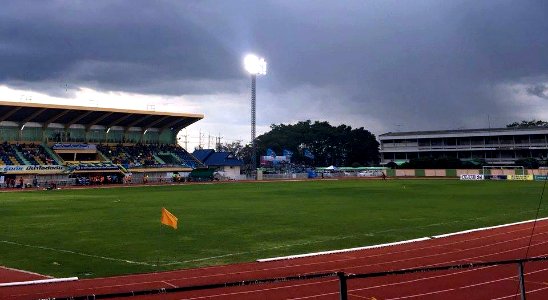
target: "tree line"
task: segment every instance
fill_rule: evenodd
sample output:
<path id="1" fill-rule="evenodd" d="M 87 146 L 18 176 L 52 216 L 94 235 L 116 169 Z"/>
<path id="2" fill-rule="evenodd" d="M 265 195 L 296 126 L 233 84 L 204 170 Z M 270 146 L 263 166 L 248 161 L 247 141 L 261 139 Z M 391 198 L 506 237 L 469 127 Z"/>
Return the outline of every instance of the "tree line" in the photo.
<path id="1" fill-rule="evenodd" d="M 262 134 L 256 138 L 257 150 L 257 157 L 266 155 L 267 149 L 271 149 L 278 155 L 282 155 L 284 149 L 293 152 L 291 159 L 292 163 L 316 167 L 333 165 L 338 166 L 371 166 L 379 163 L 379 145 L 374 134 L 362 127 L 356 128 L 346 125 L 334 126 L 325 121 L 314 121 L 309 120 L 298 122 L 294 124 L 271 124 L 269 132 Z M 250 165 L 251 155 L 251 145 L 243 145 L 239 142 L 222 144 L 219 150 L 232 152 L 238 158 L 243 160 L 246 165 Z M 304 155 L 308 153 L 313 155 Z"/>

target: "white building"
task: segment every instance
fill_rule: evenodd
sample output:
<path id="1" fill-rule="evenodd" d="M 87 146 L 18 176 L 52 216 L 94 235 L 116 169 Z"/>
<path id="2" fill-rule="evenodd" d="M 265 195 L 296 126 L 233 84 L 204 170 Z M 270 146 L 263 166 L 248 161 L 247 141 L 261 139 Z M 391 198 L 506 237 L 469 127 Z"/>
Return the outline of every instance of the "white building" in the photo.
<path id="1" fill-rule="evenodd" d="M 491 164 L 503 165 L 512 164 L 517 160 L 527 158 L 546 159 L 548 155 L 548 127 L 534 127 L 532 128 L 505 128 L 483 129 L 451 130 L 407 132 L 389 132 L 379 136 L 380 144 L 381 164 L 386 164 L 390 162 L 401 163 L 406 162 L 411 159 L 428 157 L 437 158 L 442 157 L 457 158 L 464 161 L 478 159 L 482 159 Z"/>

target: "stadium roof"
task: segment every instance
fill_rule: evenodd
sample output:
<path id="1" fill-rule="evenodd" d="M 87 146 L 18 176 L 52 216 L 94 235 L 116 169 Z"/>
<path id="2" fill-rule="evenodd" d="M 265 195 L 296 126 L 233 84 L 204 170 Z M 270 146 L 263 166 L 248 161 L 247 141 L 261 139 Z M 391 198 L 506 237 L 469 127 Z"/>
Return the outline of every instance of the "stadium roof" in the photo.
<path id="1" fill-rule="evenodd" d="M 235 157 L 229 152 L 216 152 L 211 149 L 201 149 L 193 151 L 193 156 L 194 156 L 206 165 L 209 166 L 242 166 L 243 162 Z"/>
<path id="2" fill-rule="evenodd" d="M 396 137 L 419 136 L 430 135 L 434 136 L 439 135 L 466 134 L 494 134 L 498 133 L 500 134 L 525 133 L 523 132 L 531 133 L 535 133 L 540 132 L 544 133 L 548 132 L 548 127 L 529 127 L 525 128 L 515 127 L 510 128 L 492 128 L 470 129 L 447 130 L 425 131 L 399 132 L 390 132 L 379 135 L 380 138 L 385 137 Z"/>
<path id="3" fill-rule="evenodd" d="M 135 110 L 95 107 L 72 106 L 49 104 L 17 102 L 0 101 L 0 122 L 5 121 L 12 121 L 23 125 L 28 122 L 34 122 L 42 124 L 46 126 L 52 123 L 58 123 L 66 125 L 79 124 L 90 126 L 96 125 L 100 125 L 108 127 L 116 126 L 129 127 L 154 128 L 159 128 L 163 129 L 168 128 L 181 129 L 203 118 L 202 114 L 179 113 Z"/>

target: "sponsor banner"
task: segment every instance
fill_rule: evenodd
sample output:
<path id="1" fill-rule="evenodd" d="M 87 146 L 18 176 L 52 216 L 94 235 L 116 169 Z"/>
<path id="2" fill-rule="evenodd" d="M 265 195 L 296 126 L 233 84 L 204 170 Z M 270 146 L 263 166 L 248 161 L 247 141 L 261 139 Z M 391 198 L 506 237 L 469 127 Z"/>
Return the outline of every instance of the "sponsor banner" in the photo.
<path id="1" fill-rule="evenodd" d="M 47 174 L 58 173 L 62 173 L 66 171 L 66 169 L 64 166 L 56 165 L 22 165 L 20 166 L 4 166 L 0 167 L 0 173 L 13 174 L 23 173 L 42 174 L 49 173 Z"/>
<path id="2" fill-rule="evenodd" d="M 460 180 L 484 180 L 484 175 L 478 174 L 463 174 L 460 176 Z"/>
<path id="3" fill-rule="evenodd" d="M 483 177 L 487 180 L 507 180 L 508 175 L 486 175 Z"/>
<path id="4" fill-rule="evenodd" d="M 57 150 L 96 150 L 96 145 L 94 144 L 64 144 L 58 143 L 53 145 L 52 149 Z"/>
<path id="5" fill-rule="evenodd" d="M 270 156 L 261 156 L 260 158 L 260 162 L 261 166 L 271 166 L 279 164 L 288 163 L 290 163 L 290 158 L 286 156 L 274 156 L 276 157 Z"/>
<path id="6" fill-rule="evenodd" d="M 540 180 L 545 181 L 543 180 L 548 180 L 548 175 L 534 175 L 534 180 Z"/>
<path id="7" fill-rule="evenodd" d="M 534 176 L 532 175 L 507 175 L 507 180 L 518 180 L 523 181 L 534 180 Z"/>
<path id="8" fill-rule="evenodd" d="M 119 168 L 117 165 L 109 164 L 82 164 L 78 165 L 70 166 L 70 169 L 76 171 L 88 171 L 107 170 L 119 170 Z"/>

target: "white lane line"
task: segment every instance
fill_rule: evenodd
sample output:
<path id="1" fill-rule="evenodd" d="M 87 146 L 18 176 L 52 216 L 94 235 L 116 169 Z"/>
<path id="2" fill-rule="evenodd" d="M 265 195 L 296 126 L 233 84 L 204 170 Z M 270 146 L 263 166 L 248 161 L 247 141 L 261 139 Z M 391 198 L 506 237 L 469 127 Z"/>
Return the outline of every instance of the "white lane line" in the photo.
<path id="1" fill-rule="evenodd" d="M 12 268 L 4 266 L 0 266 L 0 268 L 10 271 L 12 271 L 22 273 L 39 276 L 41 277 L 48 278 L 53 278 L 52 276 L 41 274 L 29 271 Z"/>
<path id="2" fill-rule="evenodd" d="M 336 254 L 364 250 L 380 248 L 391 246 L 399 245 L 417 242 L 429 240 L 431 239 L 428 237 L 420 238 L 402 241 L 390 243 L 375 245 L 367 246 L 352 248 L 326 251 L 303 254 L 278 257 L 261 259 L 257 259 L 257 262 L 267 262 L 272 261 L 292 259 L 308 257 L 321 255 Z"/>
<path id="3" fill-rule="evenodd" d="M 399 297 L 393 298 L 387 298 L 384 300 L 391 300 L 404 299 L 420 297 L 437 294 L 444 293 L 449 291 L 453 291 L 456 289 L 452 288 L 451 289 L 439 290 L 425 293 L 412 295 Z"/>
<path id="4" fill-rule="evenodd" d="M 0 286 L 1 287 L 24 286 L 29 285 L 47 284 L 52 283 L 66 282 L 79 280 L 78 279 L 78 277 L 69 277 L 67 278 L 61 278 L 45 279 L 37 280 L 23 281 L 17 282 L 1 283 Z"/>
<path id="5" fill-rule="evenodd" d="M 170 283 L 166 281 L 160 281 L 163 283 L 172 287 L 173 288 L 177 288 L 177 286 Z"/>
<path id="6" fill-rule="evenodd" d="M 285 244 L 277 246 L 265 248 L 249 251 L 244 251 L 235 253 L 231 253 L 225 254 L 221 256 L 215 256 L 183 261 L 169 261 L 164 264 L 159 264 L 163 266 L 183 264 L 192 262 L 209 260 L 214 259 L 221 257 L 225 257 L 249 254 L 254 253 L 258 253 L 266 251 L 287 248 L 291 248 L 297 246 L 316 244 L 332 241 L 354 238 L 361 236 L 368 236 L 392 232 L 398 232 L 402 231 L 402 228 L 393 228 L 372 232 L 348 235 L 342 236 L 337 236 L 321 240 L 310 241 L 298 243 L 289 244 Z M 490 216 L 483 216 L 485 217 L 480 217 L 461 220 L 457 220 L 446 222 L 441 222 L 435 223 L 419 226 L 413 227 L 414 229 L 434 227 L 436 226 L 452 224 L 457 224 L 465 222 L 476 221 L 492 217 Z M 522 211 L 517 214 L 527 213 L 533 211 Z M 410 228 L 406 228 L 403 230 L 407 230 Z M 499 214 L 502 215 L 509 215 L 507 214 Z"/>
<path id="7" fill-rule="evenodd" d="M 443 277 L 452 276 L 458 275 L 463 273 L 475 271 L 482 270 L 495 267 L 496 266 L 490 266 L 474 269 L 470 269 L 463 271 L 453 273 L 427 277 L 411 280 L 379 285 L 362 288 L 349 289 L 348 292 L 357 292 L 371 289 L 384 288 L 396 285 L 408 284 L 420 281 L 429 280 Z M 450 289 L 433 291 L 437 293 L 452 291 L 459 289 L 463 289 L 472 288 L 477 286 L 484 285 L 496 282 L 508 280 L 516 280 L 516 276 L 511 276 L 497 279 L 469 285 L 457 287 Z M 330 293 L 326 293 L 318 294 L 302 297 L 295 298 L 291 298 L 291 300 L 298 300 L 314 298 L 321 297 L 329 295 L 338 295 L 340 292 L 332 292 Z M 548 271 L 548 268 L 547 268 L 524 273 L 526 275 L 530 275 L 541 272 Z M 402 297 L 396 298 L 388 298 L 393 300 L 398 299 L 421 296 L 426 294 L 418 294 L 416 295 L 410 295 Z M 498 299 L 508 298 L 514 296 L 506 296 Z M 353 296 L 359 297 L 354 294 Z"/>
<path id="8" fill-rule="evenodd" d="M 517 275 L 515 276 L 511 276 L 483 282 L 474 284 L 466 285 L 450 289 L 442 290 L 441 289 L 438 293 L 452 291 L 471 288 L 483 285 L 487 285 L 492 283 L 509 280 L 518 282 L 517 281 Z M 392 298 L 388 298 L 385 300 L 393 300 L 409 298 L 425 295 L 423 294 L 418 294 L 416 295 L 411 295 L 400 297 Z M 536 273 L 543 272 L 548 270 L 548 268 L 538 270 L 526 273 L 525 275 L 530 275 Z M 508 297 L 514 297 L 512 296 L 505 296 L 501 298 L 496 298 L 498 299 L 502 299 Z M 529 293 L 529 291 L 526 292 Z"/>
<path id="9" fill-rule="evenodd" d="M 341 259 L 311 263 L 308 263 L 297 265 L 282 266 L 270 268 L 265 268 L 257 270 L 251 270 L 231 272 L 211 274 L 196 276 L 180 277 L 172 279 L 168 279 L 168 281 L 183 280 L 207 278 L 234 275 L 236 274 L 241 275 L 247 273 L 251 273 L 259 271 L 271 271 L 296 267 L 304 267 L 312 265 L 319 265 L 323 264 L 361 259 L 365 259 L 369 257 L 357 257 L 359 258 Z M 439 247 L 447 246 L 463 242 L 464 241 L 458 241 L 445 244 L 415 249 L 407 250 L 393 253 L 397 254 L 402 253 Z M 131 275 L 119 276 L 115 278 L 141 277 L 145 276 L 146 279 L 150 279 L 149 274 L 135 274 Z M 514 231 L 511 231 L 503 233 L 498 233 L 487 237 L 497 236 L 522 231 L 524 230 L 522 229 Z M 174 271 L 160 272 L 155 274 L 181 273 L 179 269 Z M 143 281 L 126 285 L 133 285 L 141 283 L 146 283 L 161 282 L 157 280 L 155 281 Z M 506 241 L 494 243 L 496 244 L 514 242 L 514 240 L 504 240 Z M 119 287 L 125 285 L 109 285 L 108 287 Z M 372 257 L 382 256 L 386 254 L 370 255 Z M 420 256 L 415 258 L 418 259 L 426 257 L 424 256 Z M 547 233 L 536 234 L 535 236 L 547 234 Z M 481 237 L 472 240 L 482 239 Z M 530 237 L 521 237 L 525 239 Z M 493 243 L 486 246 L 494 245 Z M 213 269 L 217 267 L 209 267 Z M 392 262 L 398 262 L 397 260 Z"/>
<path id="10" fill-rule="evenodd" d="M 501 228 L 511 226 L 524 224 L 528 223 L 537 222 L 545 220 L 548 220 L 548 217 L 544 217 L 546 218 L 542 218 L 518 222 L 512 223 L 493 226 L 481 228 L 462 231 L 458 232 L 439 235 L 433 236 L 433 238 L 442 238 L 451 236 L 458 235 L 475 232 L 493 229 Z"/>
<path id="11" fill-rule="evenodd" d="M 286 266 L 271 268 L 267 268 L 259 270 L 254 270 L 233 272 L 213 274 L 208 275 L 204 276 L 198 276 L 182 278 L 171 279 L 167 281 L 199 278 L 217 276 L 229 275 L 246 273 L 260 271 L 265 271 L 278 269 L 291 268 L 297 266 L 304 266 L 317 264 L 319 263 L 313 263 L 311 264 L 307 264 Z M 492 235 L 484 236 L 472 239 L 473 240 L 477 240 L 491 237 L 496 236 L 503 235 L 526 230 L 527 229 L 520 229 L 518 230 L 505 232 Z M 162 282 L 160 281 L 148 281 L 144 282 L 136 282 L 128 284 L 114 285 L 110 285 L 105 287 L 111 287 L 115 286 L 118 287 L 134 285 L 141 283 L 145 283 Z M 426 247 L 424 248 L 430 248 L 451 245 L 451 244 L 467 242 L 467 240 L 461 241 L 453 242 L 443 245 L 438 245 Z M 179 269 L 174 271 L 163 272 L 155 273 L 157 274 L 176 273 L 181 272 Z M 142 274 L 133 275 L 119 276 L 124 278 L 131 277 L 144 276 Z M 420 248 L 414 249 L 402 251 L 402 252 L 415 251 L 422 249 Z M 363 259 L 368 257 L 358 257 L 360 258 L 344 259 L 345 260 Z M 340 260 L 335 260 L 333 261 L 322 262 L 318 264 L 342 261 Z M 78 289 L 81 290 L 89 290 L 89 288 Z M 507 240 L 504 242 L 510 242 L 513 240 Z M 536 235 L 542 235 L 546 233 L 544 233 Z M 500 253 L 490 254 L 495 255 Z M 392 254 L 391 252 L 386 254 Z M 438 264 L 444 264 L 443 262 Z M 215 268 L 214 266 L 209 268 Z"/>
<path id="12" fill-rule="evenodd" d="M 486 230 L 506 227 L 535 222 L 546 220 L 548 220 L 548 217 L 543 218 L 524 221 L 494 226 L 486 227 L 451 233 L 433 236 L 434 237 L 426 237 L 408 240 L 397 242 L 375 245 L 360 247 L 327 251 L 308 253 L 295 255 L 276 257 L 269 258 L 257 259 L 257 262 L 264 262 L 308 257 L 320 255 L 334 254 L 350 252 L 370 249 L 386 247 L 397 245 L 410 243 L 423 241 L 428 240 L 432 238 L 441 238 L 469 233 Z"/>
<path id="13" fill-rule="evenodd" d="M 520 293 L 516 293 L 516 294 L 491 299 L 492 300 L 498 300 L 511 298 L 515 298 L 520 296 L 521 295 Z M 542 288 L 530 290 L 526 290 L 526 295 L 527 295 L 541 291 L 547 290 L 548 288 L 548 287 L 544 287 Z"/>
<path id="14" fill-rule="evenodd" d="M 203 299 L 219 297 L 223 297 L 235 295 L 247 294 L 251 293 L 264 292 L 276 290 L 283 289 L 298 287 L 315 285 L 319 284 L 323 284 L 333 282 L 338 282 L 338 279 L 330 279 L 332 280 L 328 280 L 317 282 L 308 283 L 295 285 L 269 288 L 252 290 L 246 291 L 227 293 L 218 294 L 205 296 L 201 296 L 189 298 L 187 297 L 180 298 L 181 300 L 183 299 L 190 300 Z"/>

